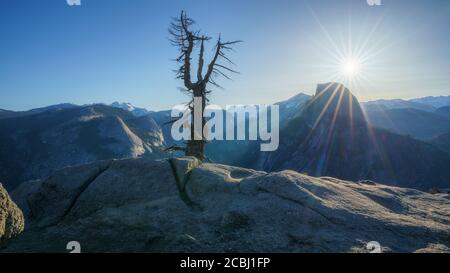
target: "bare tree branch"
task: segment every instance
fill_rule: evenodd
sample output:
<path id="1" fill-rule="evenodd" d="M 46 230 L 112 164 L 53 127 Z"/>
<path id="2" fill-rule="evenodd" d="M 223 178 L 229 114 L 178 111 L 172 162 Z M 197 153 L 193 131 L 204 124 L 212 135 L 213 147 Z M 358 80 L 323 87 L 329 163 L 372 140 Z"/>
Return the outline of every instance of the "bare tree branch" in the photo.
<path id="1" fill-rule="evenodd" d="M 201 42 L 200 48 L 199 59 L 197 75 L 198 82 L 201 82 L 203 78 L 202 73 L 204 62 L 204 57 L 203 59 L 204 51 L 204 39 L 202 39 Z"/>
<path id="2" fill-rule="evenodd" d="M 241 40 L 222 42 L 220 35 L 215 45 L 213 55 L 203 76 L 203 72 L 205 63 L 205 42 L 210 40 L 211 38 L 202 34 L 198 31 L 191 30 L 192 25 L 195 23 L 183 10 L 178 18 L 174 18 L 169 27 L 170 41 L 173 46 L 177 47 L 179 54 L 174 60 L 180 65 L 174 72 L 177 79 L 183 80 L 185 89 L 179 90 L 190 97 L 190 101 L 186 105 L 189 110 L 193 112 L 195 107 L 193 103 L 194 96 L 201 96 L 203 102 L 201 111 L 203 116 L 206 104 L 209 102 L 208 96 L 212 91 L 206 87 L 210 84 L 215 87 L 222 88 L 215 80 L 221 76 L 227 79 L 231 79 L 227 73 L 239 73 L 223 64 L 218 63 L 219 59 L 224 59 L 228 63 L 234 65 L 234 63 L 226 56 L 226 52 L 233 50 L 233 45 L 241 42 Z M 205 136 L 202 136 L 203 140 L 197 140 L 193 138 L 194 130 L 192 122 L 191 124 L 191 140 L 187 140 L 187 148 L 175 148 L 178 150 L 184 150 L 186 154 L 195 156 L 200 159 L 204 159 L 204 147 L 206 143 Z M 192 53 L 199 47 L 197 74 L 197 81 L 192 83 L 191 76 L 191 69 Z M 206 122 L 203 118 L 202 125 Z M 174 147 L 169 147 L 169 149 L 174 149 Z"/>
<path id="3" fill-rule="evenodd" d="M 184 153 L 187 149 L 186 147 L 182 147 L 175 145 L 171 145 L 173 146 L 168 147 L 165 149 L 163 150 L 166 151 L 184 151 Z"/>
<path id="4" fill-rule="evenodd" d="M 221 50 L 221 46 L 220 37 L 219 37 L 217 42 L 216 45 L 215 53 L 213 57 L 213 58 L 208 66 L 208 69 L 206 73 L 203 81 L 206 83 L 210 82 L 210 78 L 214 68 L 214 66 L 219 56 Z"/>
<path id="5" fill-rule="evenodd" d="M 223 65 L 219 64 L 216 64 L 214 65 L 220 68 L 222 68 L 230 72 L 238 74 L 240 73 Z"/>
<path id="6" fill-rule="evenodd" d="M 225 42 L 221 42 L 220 36 L 216 44 L 215 53 L 209 65 L 208 66 L 208 70 L 204 78 L 204 82 L 207 83 L 212 83 L 212 84 L 217 86 L 217 84 L 212 82 L 211 80 L 211 76 L 216 66 L 223 68 L 231 72 L 236 73 L 238 73 L 237 72 L 223 65 L 217 64 L 217 62 L 219 58 L 223 58 L 232 64 L 234 64 L 226 55 L 223 50 L 230 50 L 233 48 L 229 46 L 235 44 L 242 42 L 241 40 L 231 41 Z M 231 79 L 219 70 L 221 75 L 228 79 Z"/>

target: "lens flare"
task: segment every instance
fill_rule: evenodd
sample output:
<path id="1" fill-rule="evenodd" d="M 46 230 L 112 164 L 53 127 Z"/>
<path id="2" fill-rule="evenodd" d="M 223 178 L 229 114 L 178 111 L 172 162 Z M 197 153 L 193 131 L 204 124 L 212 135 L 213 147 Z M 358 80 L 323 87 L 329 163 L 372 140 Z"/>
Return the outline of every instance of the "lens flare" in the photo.
<path id="1" fill-rule="evenodd" d="M 354 59 L 347 59 L 343 61 L 341 65 L 341 72 L 344 77 L 349 78 L 353 78 L 357 76 L 360 70 L 360 63 L 358 60 Z"/>

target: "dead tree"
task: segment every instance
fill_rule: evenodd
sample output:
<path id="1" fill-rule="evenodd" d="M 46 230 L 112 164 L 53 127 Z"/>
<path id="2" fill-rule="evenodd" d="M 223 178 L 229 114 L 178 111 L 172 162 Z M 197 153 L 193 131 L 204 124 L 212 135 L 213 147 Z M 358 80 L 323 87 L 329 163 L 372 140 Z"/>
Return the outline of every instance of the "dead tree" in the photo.
<path id="1" fill-rule="evenodd" d="M 190 100 L 187 104 L 192 114 L 191 131 L 191 138 L 187 142 L 187 146 L 182 148 L 187 156 L 194 156 L 200 160 L 204 160 L 204 150 L 206 143 L 205 135 L 199 136 L 200 140 L 196 140 L 194 134 L 195 134 L 193 118 L 193 113 L 198 110 L 194 108 L 194 97 L 201 97 L 202 104 L 201 111 L 202 121 L 201 128 L 204 128 L 206 121 L 204 117 L 204 112 L 208 99 L 208 95 L 212 92 L 208 88 L 209 83 L 213 86 L 220 87 L 216 80 L 220 76 L 230 80 L 228 73 L 239 73 L 229 67 L 230 64 L 234 64 L 226 55 L 227 51 L 232 50 L 232 46 L 242 41 L 229 41 L 225 42 L 221 40 L 220 35 L 215 44 L 214 52 L 207 67 L 204 70 L 205 60 L 205 45 L 207 41 L 211 40 L 211 37 L 206 36 L 197 31 L 192 30 L 192 26 L 196 23 L 190 18 L 186 14 L 183 10 L 180 16 L 172 20 L 169 30 L 172 45 L 178 48 L 179 54 L 175 61 L 179 64 L 179 68 L 175 70 L 177 78 L 182 80 L 185 88 L 184 91 L 190 96 Z M 198 51 L 198 56 L 196 80 L 192 80 L 191 73 L 192 53 Z M 220 63 L 221 60 L 226 63 Z"/>

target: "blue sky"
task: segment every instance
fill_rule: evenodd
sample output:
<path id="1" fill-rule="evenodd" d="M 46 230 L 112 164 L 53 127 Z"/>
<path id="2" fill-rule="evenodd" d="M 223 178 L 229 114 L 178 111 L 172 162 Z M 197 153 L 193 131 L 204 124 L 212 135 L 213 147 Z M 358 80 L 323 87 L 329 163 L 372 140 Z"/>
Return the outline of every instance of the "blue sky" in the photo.
<path id="1" fill-rule="evenodd" d="M 176 89 L 183 84 L 174 78 L 175 63 L 170 60 L 176 56 L 176 49 L 170 46 L 167 30 L 171 17 L 176 16 L 184 9 L 196 20 L 200 29 L 214 38 L 220 33 L 225 40 L 244 39 L 231 56 L 241 74 L 233 76 L 233 81 L 220 80 L 225 89 L 216 89 L 211 99 L 216 104 L 269 103 L 285 99 L 299 92 L 313 93 L 317 83 L 340 79 L 341 65 L 332 57 L 340 54 L 347 58 L 357 54 L 368 57 L 360 65 L 360 73 L 351 79 L 343 79 L 360 100 L 383 98 L 409 98 L 433 95 L 450 95 L 450 1 L 382 0 L 382 6 L 368 6 L 365 0 L 318 1 L 284 0 L 169 1 L 127 0 L 81 0 L 81 6 L 68 6 L 65 0 L 0 0 L 0 109 L 21 110 L 64 102 L 81 104 L 99 102 L 125 101 L 154 110 L 165 109 L 188 99 Z"/>

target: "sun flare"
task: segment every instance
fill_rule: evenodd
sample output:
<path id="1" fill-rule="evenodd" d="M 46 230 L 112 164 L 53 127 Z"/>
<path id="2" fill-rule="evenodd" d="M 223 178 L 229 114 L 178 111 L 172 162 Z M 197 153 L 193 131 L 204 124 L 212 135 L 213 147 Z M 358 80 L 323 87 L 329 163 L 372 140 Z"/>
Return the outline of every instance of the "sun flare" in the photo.
<path id="1" fill-rule="evenodd" d="M 360 70 L 360 62 L 356 59 L 347 59 L 343 61 L 341 65 L 342 74 L 347 78 L 353 78 L 357 76 Z"/>
<path id="2" fill-rule="evenodd" d="M 375 85 L 373 80 L 379 78 L 380 73 L 384 71 L 382 54 L 395 43 L 387 42 L 393 39 L 389 34 L 381 33 L 380 28 L 383 24 L 383 20 L 384 16 L 380 16 L 374 25 L 368 25 L 354 24 L 350 16 L 347 22 L 347 27 L 344 21 L 337 27 L 332 26 L 329 30 L 321 21 L 318 15 L 310 8 L 310 12 L 321 32 L 316 35 L 314 40 L 318 59 L 310 66 L 315 68 L 314 72 L 317 79 L 325 79 L 330 82 L 338 82 L 343 84 L 353 92 L 356 96 L 367 97 L 368 91 L 372 92 Z"/>

